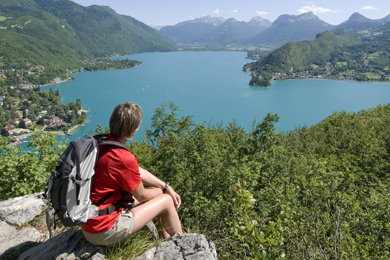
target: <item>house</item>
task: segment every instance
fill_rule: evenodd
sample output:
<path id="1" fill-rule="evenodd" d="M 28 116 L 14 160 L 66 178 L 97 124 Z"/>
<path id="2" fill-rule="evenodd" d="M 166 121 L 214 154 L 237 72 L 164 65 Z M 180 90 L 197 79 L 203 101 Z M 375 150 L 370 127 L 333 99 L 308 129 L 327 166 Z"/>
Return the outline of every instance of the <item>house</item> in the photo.
<path id="1" fill-rule="evenodd" d="M 4 127 L 3 126 L 1 133 L 4 136 L 8 136 L 12 135 L 12 130 L 16 128 L 15 127 L 14 125 L 8 125 Z"/>
<path id="2" fill-rule="evenodd" d="M 50 124 L 61 123 L 62 121 L 59 117 L 55 116 L 50 116 L 48 119 L 48 124 Z"/>
<path id="3" fill-rule="evenodd" d="M 21 84 L 20 87 L 22 89 L 33 89 L 34 85 L 30 83 L 25 83 L 27 84 Z"/>
<path id="4" fill-rule="evenodd" d="M 6 122 L 11 125 L 11 124 L 14 125 L 19 124 L 20 123 L 19 119 L 10 119 Z"/>
<path id="5" fill-rule="evenodd" d="M 19 125 L 19 127 L 23 128 L 27 128 L 28 125 L 31 125 L 32 121 L 28 118 L 23 118 L 25 119 L 22 119 Z"/>
<path id="6" fill-rule="evenodd" d="M 23 105 L 28 108 L 31 106 L 28 100 L 26 99 L 25 98 L 22 102 Z"/>
<path id="7" fill-rule="evenodd" d="M 46 121 L 46 129 L 51 130 L 55 130 L 65 128 L 67 124 L 60 119 L 59 117 L 55 116 L 50 116 Z"/>

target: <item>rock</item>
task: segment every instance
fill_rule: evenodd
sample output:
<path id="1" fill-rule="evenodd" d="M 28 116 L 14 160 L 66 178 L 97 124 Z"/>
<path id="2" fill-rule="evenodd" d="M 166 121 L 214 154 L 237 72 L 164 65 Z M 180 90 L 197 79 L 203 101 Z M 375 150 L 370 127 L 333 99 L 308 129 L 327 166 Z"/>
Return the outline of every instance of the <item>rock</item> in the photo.
<path id="1" fill-rule="evenodd" d="M 8 253 L 7 252 L 7 250 L 17 250 L 23 246 L 39 241 L 41 238 L 42 234 L 34 228 L 27 227 L 22 229 L 11 233 L 5 237 L 0 241 L 0 255 Z"/>
<path id="2" fill-rule="evenodd" d="M 0 244 L 4 239 L 5 241 L 6 236 L 12 234 L 10 233 L 16 232 L 16 228 L 8 224 L 4 221 L 0 221 Z"/>
<path id="3" fill-rule="evenodd" d="M 51 239 L 47 240 L 46 236 L 34 228 L 26 227 L 18 230 L 11 225 L 23 225 L 29 222 L 42 213 L 43 208 L 45 205 L 39 193 L 35 194 L 16 198 L 0 202 L 0 258 L 13 259 L 10 255 L 14 255 L 13 250 L 25 250 L 24 246 L 33 247 L 19 255 L 18 260 L 43 260 L 47 259 L 70 260 L 82 259 L 91 260 L 104 260 L 103 248 L 89 243 L 85 239 L 81 230 L 69 230 L 56 236 Z M 186 260 L 209 259 L 217 259 L 217 254 L 214 244 L 203 235 L 197 234 L 184 234 L 182 235 L 176 235 L 154 248 L 148 250 L 141 256 L 133 259 L 136 260 L 165 259 Z M 34 246 L 39 242 L 46 240 L 44 243 Z"/>
<path id="4" fill-rule="evenodd" d="M 75 231 L 71 231 L 69 230 L 37 246 L 30 249 L 19 256 L 18 260 L 47 260 L 51 259 L 66 260 L 86 259 L 95 260 L 104 260 L 103 250 L 101 247 L 90 244 L 84 238 L 81 230 Z M 134 260 L 149 260 L 153 259 L 176 260 L 213 260 L 218 258 L 214 244 L 203 235 L 197 234 L 184 234 L 182 235 L 176 235 L 157 246 L 146 251 L 143 255 L 133 259 Z"/>
<path id="5" fill-rule="evenodd" d="M 5 221 L 10 224 L 14 224 L 20 226 L 34 219 L 35 216 L 40 215 L 45 205 L 41 197 L 41 194 L 34 194 L 15 198 L 0 202 L 0 220 Z"/>
<path id="6" fill-rule="evenodd" d="M 88 243 L 84 238 L 83 234 L 81 230 L 74 231 L 69 229 L 68 231 L 56 236 L 49 240 L 41 244 L 26 251 L 19 256 L 18 260 L 46 260 L 58 259 L 65 260 L 88 259 L 95 260 L 104 259 L 103 252 L 102 248 L 98 246 Z"/>
<path id="7" fill-rule="evenodd" d="M 209 260 L 217 259 L 217 255 L 215 245 L 208 239 L 203 235 L 197 234 L 191 233 L 193 234 L 185 234 L 181 235 L 177 234 L 172 237 L 168 240 L 162 243 L 158 246 L 148 250 L 141 256 L 133 259 L 134 260 L 150 260 L 154 259 L 175 260 L 204 260 L 211 259 Z"/>

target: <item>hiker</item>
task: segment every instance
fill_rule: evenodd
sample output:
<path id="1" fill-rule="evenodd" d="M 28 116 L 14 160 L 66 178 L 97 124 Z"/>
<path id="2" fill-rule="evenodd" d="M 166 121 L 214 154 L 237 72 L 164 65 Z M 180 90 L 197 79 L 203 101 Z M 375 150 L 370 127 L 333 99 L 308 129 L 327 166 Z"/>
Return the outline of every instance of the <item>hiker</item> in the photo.
<path id="1" fill-rule="evenodd" d="M 88 220 L 82 227 L 85 238 L 91 243 L 99 245 L 106 245 L 124 242 L 129 235 L 145 226 L 149 221 L 154 220 L 164 238 L 168 238 L 177 233 L 183 234 L 177 210 L 181 204 L 180 196 L 176 193 L 169 183 L 161 180 L 148 171 L 138 166 L 136 158 L 130 151 L 113 146 L 101 146 L 99 149 L 99 157 L 96 166 L 91 195 L 92 203 L 97 203 L 110 193 L 115 192 L 99 206 L 99 210 L 110 207 L 123 197 L 123 192 L 134 197 L 135 201 L 135 206 L 131 209 L 123 209 L 115 210 L 109 214 L 96 217 Z M 106 140 L 118 141 L 125 145 L 136 133 L 141 123 L 143 113 L 141 108 L 138 104 L 127 102 L 114 107 L 109 123 L 110 133 Z M 144 184 L 150 187 L 151 188 L 144 188 Z"/>

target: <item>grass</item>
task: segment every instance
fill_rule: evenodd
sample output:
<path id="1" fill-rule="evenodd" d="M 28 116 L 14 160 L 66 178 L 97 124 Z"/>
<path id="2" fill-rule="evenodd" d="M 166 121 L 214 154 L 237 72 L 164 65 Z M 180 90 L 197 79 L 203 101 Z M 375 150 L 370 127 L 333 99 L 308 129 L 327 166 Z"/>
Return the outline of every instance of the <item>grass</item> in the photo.
<path id="1" fill-rule="evenodd" d="M 376 52 L 368 55 L 368 60 L 372 61 L 373 60 L 378 57 L 379 57 L 379 55 L 383 52 Z"/>
<path id="2" fill-rule="evenodd" d="M 346 66 L 349 64 L 346 62 L 337 62 L 336 65 L 338 67 Z"/>
<path id="3" fill-rule="evenodd" d="M 368 72 L 363 74 L 368 77 L 368 78 L 372 80 L 372 79 L 377 80 L 379 80 L 381 77 L 381 75 L 376 73 Z"/>
<path id="4" fill-rule="evenodd" d="M 6 19 L 10 17 L 0 16 L 0 22 L 2 22 L 6 20 Z"/>
<path id="5" fill-rule="evenodd" d="M 122 244 L 110 246 L 105 247 L 104 252 L 105 250 L 105 259 L 112 260 L 118 260 L 131 259 L 141 255 L 148 249 L 156 246 L 163 241 L 162 239 L 156 240 L 154 239 L 153 235 L 147 228 L 143 228 L 130 236 L 127 241 Z"/>

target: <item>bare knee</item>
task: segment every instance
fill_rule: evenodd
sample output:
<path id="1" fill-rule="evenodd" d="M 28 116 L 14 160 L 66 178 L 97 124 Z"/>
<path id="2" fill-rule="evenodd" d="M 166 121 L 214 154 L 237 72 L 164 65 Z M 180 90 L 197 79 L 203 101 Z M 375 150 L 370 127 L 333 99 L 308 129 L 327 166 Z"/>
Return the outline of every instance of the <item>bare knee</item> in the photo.
<path id="1" fill-rule="evenodd" d="M 166 194 L 162 194 L 160 195 L 161 197 L 162 203 L 166 204 L 167 206 L 172 207 L 170 206 L 174 207 L 174 203 L 172 197 L 170 195 Z"/>

